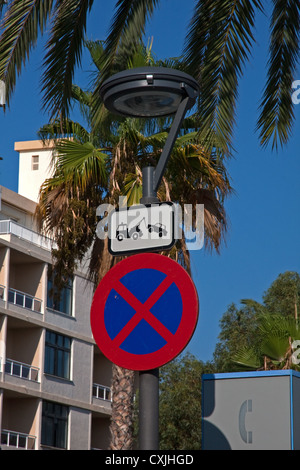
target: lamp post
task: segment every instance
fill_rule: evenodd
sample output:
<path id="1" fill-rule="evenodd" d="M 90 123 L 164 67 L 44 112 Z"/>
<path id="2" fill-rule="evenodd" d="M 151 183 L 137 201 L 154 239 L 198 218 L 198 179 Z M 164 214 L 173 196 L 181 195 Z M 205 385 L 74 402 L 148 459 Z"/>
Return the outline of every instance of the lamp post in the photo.
<path id="1" fill-rule="evenodd" d="M 174 115 L 173 122 L 156 168 L 149 166 L 143 168 L 143 193 L 140 203 L 145 204 L 158 203 L 157 192 L 186 112 L 194 105 L 199 93 L 199 85 L 197 81 L 186 73 L 173 69 L 161 67 L 141 67 L 124 71 L 114 75 L 104 82 L 100 90 L 100 95 L 107 109 L 113 113 L 128 117 L 153 118 Z M 139 389 L 140 393 L 139 410 L 139 448 L 145 450 L 157 450 L 159 446 L 158 430 L 159 418 L 159 369 L 140 371 L 139 376 Z"/>

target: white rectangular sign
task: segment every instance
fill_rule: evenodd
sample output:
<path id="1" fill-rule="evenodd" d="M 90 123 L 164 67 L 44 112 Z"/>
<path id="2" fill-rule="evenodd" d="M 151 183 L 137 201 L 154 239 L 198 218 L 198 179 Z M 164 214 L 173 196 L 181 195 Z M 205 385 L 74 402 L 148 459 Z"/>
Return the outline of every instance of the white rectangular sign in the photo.
<path id="1" fill-rule="evenodd" d="M 114 211 L 110 213 L 108 221 L 109 250 L 111 254 L 116 255 L 127 254 L 140 251 L 161 251 L 170 249 L 175 244 L 174 229 L 174 204 L 170 202 L 166 202 L 150 205 L 137 205 Z"/>

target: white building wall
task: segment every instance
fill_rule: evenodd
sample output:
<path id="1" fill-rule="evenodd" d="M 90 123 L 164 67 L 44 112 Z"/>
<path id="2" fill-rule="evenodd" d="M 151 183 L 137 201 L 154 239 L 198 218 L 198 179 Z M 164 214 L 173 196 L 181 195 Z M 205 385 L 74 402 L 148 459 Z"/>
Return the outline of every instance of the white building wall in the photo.
<path id="1" fill-rule="evenodd" d="M 51 142 L 45 147 L 41 141 L 27 141 L 23 142 L 15 142 L 15 150 L 19 152 L 19 174 L 18 193 L 23 196 L 35 202 L 38 202 L 39 189 L 46 179 L 50 177 L 52 172 L 51 165 L 53 150 L 53 142 Z"/>

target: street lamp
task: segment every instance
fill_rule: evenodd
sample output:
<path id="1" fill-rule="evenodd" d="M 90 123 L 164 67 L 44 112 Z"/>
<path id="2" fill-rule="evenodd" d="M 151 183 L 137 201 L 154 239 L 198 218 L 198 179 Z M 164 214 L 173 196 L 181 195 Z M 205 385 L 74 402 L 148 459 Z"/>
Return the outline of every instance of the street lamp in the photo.
<path id="1" fill-rule="evenodd" d="M 131 117 L 152 118 L 175 115 L 171 128 L 156 169 L 147 166 L 143 170 L 143 196 L 141 203 L 150 203 L 158 202 L 156 194 L 184 117 L 186 112 L 194 105 L 199 94 L 199 84 L 194 78 L 184 72 L 173 69 L 161 67 L 140 67 L 123 71 L 112 76 L 101 85 L 100 94 L 106 108 L 114 114 Z"/>
<path id="2" fill-rule="evenodd" d="M 173 69 L 161 67 L 142 67 L 124 71 L 114 75 L 104 82 L 100 89 L 100 95 L 107 109 L 114 114 L 130 117 L 153 118 L 174 115 L 173 122 L 156 168 L 150 166 L 143 168 L 143 196 L 140 202 L 144 204 L 158 203 L 157 192 L 159 186 L 176 139 L 186 112 L 194 105 L 199 94 L 199 85 L 197 81 L 186 73 Z M 139 385 L 140 391 L 139 422 L 140 448 L 146 450 L 158 450 L 159 380 L 159 373 L 156 369 L 148 371 L 140 371 L 139 378 Z"/>
<path id="3" fill-rule="evenodd" d="M 188 95 L 191 99 L 191 105 L 193 105 L 199 93 L 199 86 L 196 80 L 187 74 L 183 72 L 173 69 L 161 67 L 141 67 L 123 71 L 114 75 L 104 82 L 101 88 L 100 93 L 106 107 L 113 113 L 134 117 L 156 117 L 174 114 L 177 110 L 182 100 Z"/>

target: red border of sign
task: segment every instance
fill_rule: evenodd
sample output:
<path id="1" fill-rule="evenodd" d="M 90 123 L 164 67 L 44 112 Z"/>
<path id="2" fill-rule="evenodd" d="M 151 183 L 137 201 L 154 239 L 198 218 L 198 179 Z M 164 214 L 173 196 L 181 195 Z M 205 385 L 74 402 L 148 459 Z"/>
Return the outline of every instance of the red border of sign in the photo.
<path id="1" fill-rule="evenodd" d="M 199 305 L 197 292 L 192 280 L 183 267 L 173 260 L 163 255 L 151 253 L 133 255 L 121 261 L 109 270 L 96 289 L 91 306 L 91 312 L 90 316 L 92 332 L 95 340 L 100 349 L 107 358 L 115 364 L 121 367 L 132 370 L 148 370 L 160 367 L 173 359 L 180 354 L 190 340 L 196 327 L 198 319 Z M 176 332 L 173 337 L 167 344 L 157 351 L 143 355 L 132 354 L 122 350 L 114 345 L 106 330 L 104 320 L 104 311 L 106 302 L 110 292 L 113 287 L 115 282 L 131 271 L 146 268 L 156 269 L 164 273 L 171 278 L 178 288 L 182 298 L 183 308 L 181 321 Z"/>

